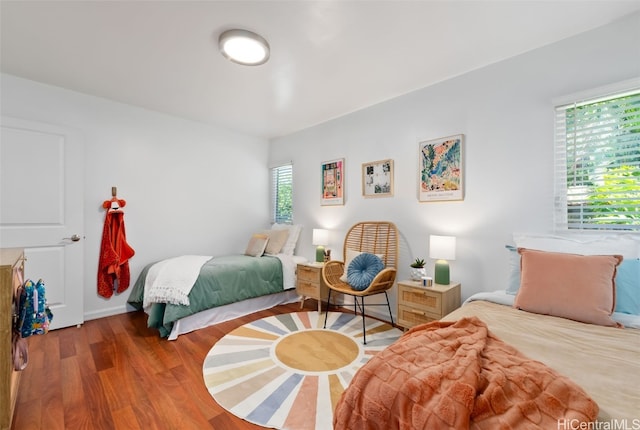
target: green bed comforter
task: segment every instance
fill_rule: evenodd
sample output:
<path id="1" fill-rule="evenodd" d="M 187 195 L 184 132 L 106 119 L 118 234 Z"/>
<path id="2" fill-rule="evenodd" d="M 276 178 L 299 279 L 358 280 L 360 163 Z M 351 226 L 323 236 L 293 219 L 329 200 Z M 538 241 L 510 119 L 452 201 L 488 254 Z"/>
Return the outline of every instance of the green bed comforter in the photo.
<path id="1" fill-rule="evenodd" d="M 270 256 L 254 257 L 241 255 L 214 257 L 203 265 L 199 275 L 189 295 L 190 306 L 159 303 L 154 303 L 149 311 L 147 327 L 158 329 L 161 337 L 167 337 L 171 332 L 174 322 L 180 319 L 204 310 L 256 297 L 283 291 L 283 275 L 282 264 L 279 258 Z M 128 303 L 138 310 L 143 309 L 144 290 L 147 273 L 153 262 L 144 268 L 133 286 L 128 299 Z"/>

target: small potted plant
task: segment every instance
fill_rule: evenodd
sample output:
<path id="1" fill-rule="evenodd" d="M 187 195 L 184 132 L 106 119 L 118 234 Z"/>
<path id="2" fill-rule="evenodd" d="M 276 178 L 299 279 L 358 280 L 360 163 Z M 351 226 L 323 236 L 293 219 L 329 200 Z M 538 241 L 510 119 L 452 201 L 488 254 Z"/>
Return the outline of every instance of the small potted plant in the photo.
<path id="1" fill-rule="evenodd" d="M 419 281 L 424 276 L 426 276 L 426 271 L 424 267 L 425 263 L 424 259 L 416 258 L 410 265 L 411 269 L 410 270 L 410 278 L 415 281 Z"/>

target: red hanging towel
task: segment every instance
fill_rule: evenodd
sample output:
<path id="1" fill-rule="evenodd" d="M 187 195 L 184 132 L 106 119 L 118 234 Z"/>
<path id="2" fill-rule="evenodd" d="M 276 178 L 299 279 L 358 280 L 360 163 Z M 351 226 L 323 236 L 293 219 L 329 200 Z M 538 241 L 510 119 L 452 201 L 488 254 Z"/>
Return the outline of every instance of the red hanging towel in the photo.
<path id="1" fill-rule="evenodd" d="M 113 209 L 109 208 L 106 213 L 101 245 L 100 252 L 98 272 L 98 294 L 106 298 L 110 298 L 113 294 L 114 290 L 121 293 L 129 287 L 130 279 L 129 265 L 128 260 L 134 256 L 135 252 L 126 241 L 126 236 L 124 220 L 124 214 L 120 208 L 126 203 L 122 200 L 119 200 L 120 206 Z M 118 202 L 115 198 L 104 203 L 111 205 L 112 200 Z"/>

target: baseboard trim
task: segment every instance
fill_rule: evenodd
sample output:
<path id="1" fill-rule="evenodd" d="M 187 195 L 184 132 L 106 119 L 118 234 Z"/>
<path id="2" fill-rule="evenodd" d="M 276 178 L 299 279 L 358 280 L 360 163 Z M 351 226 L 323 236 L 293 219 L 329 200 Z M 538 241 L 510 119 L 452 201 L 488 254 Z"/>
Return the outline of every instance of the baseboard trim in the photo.
<path id="1" fill-rule="evenodd" d="M 125 313 L 134 311 L 136 309 L 127 304 L 124 305 L 103 309 L 96 311 L 88 312 L 84 313 L 84 320 L 87 321 L 107 317 L 111 316 Z"/>

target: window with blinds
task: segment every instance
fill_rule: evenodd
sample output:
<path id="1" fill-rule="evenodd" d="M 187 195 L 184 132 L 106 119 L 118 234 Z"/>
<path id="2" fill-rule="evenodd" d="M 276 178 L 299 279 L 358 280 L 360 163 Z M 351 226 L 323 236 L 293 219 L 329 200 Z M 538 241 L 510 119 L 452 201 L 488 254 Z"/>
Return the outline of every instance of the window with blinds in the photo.
<path id="1" fill-rule="evenodd" d="M 640 86 L 632 90 L 567 103 L 556 107 L 555 126 L 555 221 L 557 229 L 604 230 L 617 230 L 640 231 Z"/>
<path id="2" fill-rule="evenodd" d="M 285 164 L 271 169 L 271 206 L 272 222 L 279 223 L 292 223 L 293 218 L 292 189 L 292 164 Z"/>

